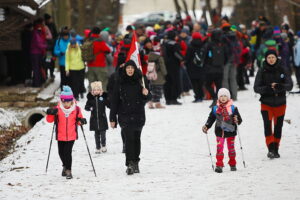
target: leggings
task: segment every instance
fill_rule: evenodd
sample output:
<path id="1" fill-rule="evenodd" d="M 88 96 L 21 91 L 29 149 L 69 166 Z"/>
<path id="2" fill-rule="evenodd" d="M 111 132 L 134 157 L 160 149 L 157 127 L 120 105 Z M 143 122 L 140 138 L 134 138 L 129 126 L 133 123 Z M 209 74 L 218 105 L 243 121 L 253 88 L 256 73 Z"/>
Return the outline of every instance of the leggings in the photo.
<path id="1" fill-rule="evenodd" d="M 59 155 L 63 165 L 67 170 L 71 170 L 72 164 L 72 149 L 75 141 L 58 141 L 58 149 Z"/>

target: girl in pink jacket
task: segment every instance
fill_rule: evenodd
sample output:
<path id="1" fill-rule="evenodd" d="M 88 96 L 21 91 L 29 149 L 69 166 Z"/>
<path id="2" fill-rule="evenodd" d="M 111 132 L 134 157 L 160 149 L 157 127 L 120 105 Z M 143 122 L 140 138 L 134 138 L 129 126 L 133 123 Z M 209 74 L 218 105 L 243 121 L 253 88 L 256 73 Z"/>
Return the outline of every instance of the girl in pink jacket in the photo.
<path id="1" fill-rule="evenodd" d="M 66 176 L 67 180 L 72 178 L 71 168 L 72 164 L 72 150 L 74 143 L 78 138 L 78 125 L 85 124 L 87 123 L 81 112 L 80 107 L 77 106 L 71 88 L 68 86 L 63 86 L 63 90 L 60 95 L 60 101 L 56 107 L 48 109 L 47 112 L 46 120 L 50 123 L 54 122 L 56 126 L 56 138 L 58 142 L 58 152 L 63 165 L 62 176 Z"/>

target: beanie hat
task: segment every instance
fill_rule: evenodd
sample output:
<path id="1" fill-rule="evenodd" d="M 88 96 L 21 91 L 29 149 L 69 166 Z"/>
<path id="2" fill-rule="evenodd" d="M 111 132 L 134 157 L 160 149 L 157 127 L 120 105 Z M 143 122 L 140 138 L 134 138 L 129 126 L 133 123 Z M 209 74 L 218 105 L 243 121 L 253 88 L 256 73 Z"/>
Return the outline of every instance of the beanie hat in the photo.
<path id="1" fill-rule="evenodd" d="M 221 29 L 228 27 L 230 27 L 232 26 L 228 23 L 224 23 L 221 25 Z"/>
<path id="2" fill-rule="evenodd" d="M 154 30 L 160 30 L 161 28 L 162 27 L 158 24 L 155 24 L 154 26 Z"/>
<path id="3" fill-rule="evenodd" d="M 281 32 L 279 27 L 277 26 L 275 26 L 273 32 L 274 37 L 275 36 L 279 36 Z"/>
<path id="4" fill-rule="evenodd" d="M 236 32 L 237 31 L 237 27 L 234 25 L 233 24 L 230 28 L 230 30 Z"/>
<path id="5" fill-rule="evenodd" d="M 190 32 L 188 28 L 184 28 L 181 30 L 181 34 L 182 33 L 190 34 Z"/>
<path id="6" fill-rule="evenodd" d="M 97 88 L 101 90 L 102 90 L 102 82 L 100 81 L 94 81 L 96 82 L 92 82 L 91 85 L 91 89 L 93 90 Z"/>
<path id="7" fill-rule="evenodd" d="M 283 24 L 282 27 L 283 30 L 287 30 L 287 32 L 290 28 L 288 24 Z"/>
<path id="8" fill-rule="evenodd" d="M 47 20 L 48 20 L 52 18 L 51 15 L 50 15 L 47 13 L 44 14 L 44 19 Z"/>
<path id="9" fill-rule="evenodd" d="M 202 37 L 200 33 L 198 32 L 194 32 L 192 35 L 192 39 L 202 39 Z"/>
<path id="10" fill-rule="evenodd" d="M 271 49 L 272 50 L 268 50 L 265 54 L 265 58 L 266 60 L 268 56 L 272 54 L 276 56 L 277 58 L 278 56 L 276 51 Z"/>
<path id="11" fill-rule="evenodd" d="M 61 100 L 66 101 L 72 101 L 74 98 L 72 90 L 69 86 L 65 85 L 63 86 L 63 90 L 60 95 Z"/>
<path id="12" fill-rule="evenodd" d="M 229 90 L 225 88 L 220 88 L 218 92 L 218 98 L 220 98 L 222 96 L 227 96 L 230 100 L 231 96 Z"/>
<path id="13" fill-rule="evenodd" d="M 176 32 L 172 30 L 171 30 L 167 32 L 167 38 L 170 40 L 175 40 L 176 34 Z"/>

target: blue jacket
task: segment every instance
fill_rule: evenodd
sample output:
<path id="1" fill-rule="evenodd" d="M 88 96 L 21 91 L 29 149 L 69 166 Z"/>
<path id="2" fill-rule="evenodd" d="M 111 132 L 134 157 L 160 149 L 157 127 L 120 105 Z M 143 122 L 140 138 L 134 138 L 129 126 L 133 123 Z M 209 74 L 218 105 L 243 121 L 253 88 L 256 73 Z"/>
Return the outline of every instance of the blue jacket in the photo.
<path id="1" fill-rule="evenodd" d="M 296 67 L 300 67 L 300 40 L 299 38 L 294 48 L 294 62 Z"/>
<path id="2" fill-rule="evenodd" d="M 65 55 L 68 45 L 70 41 L 70 39 L 66 40 L 62 38 L 58 38 L 60 39 L 57 39 L 54 49 L 54 53 L 59 59 L 59 66 L 65 66 Z"/>

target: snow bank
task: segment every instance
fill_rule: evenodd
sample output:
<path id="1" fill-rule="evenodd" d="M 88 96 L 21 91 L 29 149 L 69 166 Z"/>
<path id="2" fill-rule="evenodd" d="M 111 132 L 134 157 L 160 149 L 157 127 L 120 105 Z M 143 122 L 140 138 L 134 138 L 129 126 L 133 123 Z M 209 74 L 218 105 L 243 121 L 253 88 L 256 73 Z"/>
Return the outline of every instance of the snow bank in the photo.
<path id="1" fill-rule="evenodd" d="M 13 125 L 17 125 L 17 126 L 21 125 L 21 122 L 15 117 L 15 113 L 14 112 L 10 112 L 5 110 L 1 108 L 0 109 L 0 130 L 7 128 L 8 128 Z"/>

